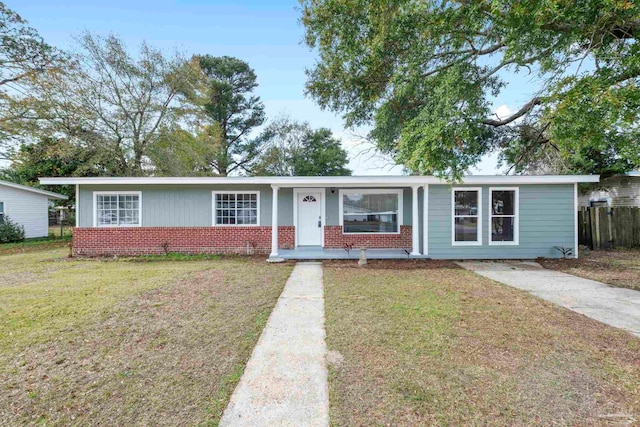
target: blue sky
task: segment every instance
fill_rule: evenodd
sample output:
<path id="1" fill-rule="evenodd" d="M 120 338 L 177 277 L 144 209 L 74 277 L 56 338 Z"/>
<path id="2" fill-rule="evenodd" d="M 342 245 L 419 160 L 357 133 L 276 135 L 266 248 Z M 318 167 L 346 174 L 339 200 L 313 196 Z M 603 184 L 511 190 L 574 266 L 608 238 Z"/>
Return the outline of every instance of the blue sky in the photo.
<path id="1" fill-rule="evenodd" d="M 322 111 L 311 99 L 304 97 L 305 69 L 313 66 L 316 55 L 302 43 L 303 28 L 299 21 L 298 1 L 264 1 L 148 0 L 112 1 L 74 0 L 6 0 L 7 6 L 22 15 L 51 44 L 64 48 L 73 45 L 73 36 L 85 30 L 104 35 L 112 32 L 120 36 L 133 51 L 143 39 L 156 47 L 170 51 L 176 49 L 188 55 L 192 54 L 231 55 L 247 61 L 256 71 L 259 85 L 257 92 L 265 104 L 268 119 L 285 113 L 296 119 L 308 121 L 315 127 L 328 127 L 342 140 L 350 155 L 350 166 L 357 175 L 381 175 L 402 173 L 400 167 L 389 168 L 389 161 L 372 155 L 358 140 L 357 135 L 365 133 L 364 129 L 355 132 L 343 129 L 341 118 L 330 112 Z M 503 114 L 514 109 L 529 96 L 530 81 L 527 77 L 512 79 L 509 90 L 495 100 L 494 105 Z M 474 173 L 493 174 L 498 172 L 495 168 L 495 155 L 485 159 Z"/>

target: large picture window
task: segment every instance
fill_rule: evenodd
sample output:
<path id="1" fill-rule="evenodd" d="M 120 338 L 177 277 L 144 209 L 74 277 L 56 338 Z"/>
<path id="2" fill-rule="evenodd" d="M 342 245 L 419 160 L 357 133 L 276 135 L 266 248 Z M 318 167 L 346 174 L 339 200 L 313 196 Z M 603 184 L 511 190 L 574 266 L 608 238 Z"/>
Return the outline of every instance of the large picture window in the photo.
<path id="1" fill-rule="evenodd" d="M 492 188 L 490 191 L 490 207 L 489 207 L 491 234 L 489 243 L 495 245 L 503 244 L 517 245 L 519 237 L 518 226 L 518 216 L 519 194 L 517 188 Z"/>
<path id="2" fill-rule="evenodd" d="M 95 216 L 95 221 L 94 225 L 101 227 L 136 226 L 140 226 L 141 210 L 141 192 L 119 192 L 115 193 L 94 192 Z"/>
<path id="3" fill-rule="evenodd" d="M 399 233 L 402 222 L 402 190 L 340 190 L 340 219 L 344 234 L 390 233 Z"/>
<path id="4" fill-rule="evenodd" d="M 230 226 L 237 225 L 259 225 L 259 192 L 214 192 L 214 225 L 226 225 Z"/>
<path id="5" fill-rule="evenodd" d="M 453 208 L 452 217 L 453 221 L 452 226 L 452 245 L 481 245 L 482 239 L 481 198 L 481 188 L 453 188 L 452 201 Z"/>

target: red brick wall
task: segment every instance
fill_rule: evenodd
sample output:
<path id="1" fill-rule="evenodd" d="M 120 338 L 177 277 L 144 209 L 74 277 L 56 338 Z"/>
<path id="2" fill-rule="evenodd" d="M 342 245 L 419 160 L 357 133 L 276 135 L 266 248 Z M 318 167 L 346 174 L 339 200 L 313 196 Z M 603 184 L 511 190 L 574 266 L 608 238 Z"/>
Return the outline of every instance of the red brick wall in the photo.
<path id="1" fill-rule="evenodd" d="M 73 232 L 73 254 L 88 256 L 121 255 L 161 254 L 165 252 L 165 244 L 168 252 L 191 253 L 230 253 L 247 254 L 248 249 L 254 253 L 271 253 L 271 226 L 260 226 L 258 227 L 140 227 L 106 228 L 75 228 Z M 294 247 L 295 231 L 294 226 L 280 226 L 278 230 L 279 248 L 290 248 Z"/>
<path id="2" fill-rule="evenodd" d="M 324 244 L 326 248 L 343 248 L 344 244 L 354 243 L 354 248 L 366 247 L 367 248 L 385 248 L 408 249 L 412 248 L 412 226 L 400 226 L 400 234 L 342 234 L 342 226 L 325 226 L 324 233 Z"/>

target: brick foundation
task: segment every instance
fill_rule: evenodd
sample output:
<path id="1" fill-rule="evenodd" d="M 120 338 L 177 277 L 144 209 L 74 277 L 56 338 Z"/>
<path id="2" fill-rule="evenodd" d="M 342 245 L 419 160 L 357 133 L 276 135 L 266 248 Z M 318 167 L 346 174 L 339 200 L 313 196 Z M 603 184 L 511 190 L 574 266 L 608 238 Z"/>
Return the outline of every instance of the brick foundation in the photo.
<path id="1" fill-rule="evenodd" d="M 259 226 L 257 227 L 146 227 L 100 228 L 75 228 L 73 232 L 73 255 L 92 256 L 123 255 L 162 254 L 166 252 L 195 254 L 200 253 L 214 254 L 221 253 L 250 254 L 254 253 L 267 254 L 271 252 L 271 226 Z M 295 226 L 279 226 L 278 230 L 279 248 L 293 248 L 295 239 Z"/>
<path id="2" fill-rule="evenodd" d="M 345 244 L 353 244 L 355 248 L 365 247 L 366 248 L 379 248 L 412 249 L 412 226 L 400 226 L 400 234 L 342 234 L 342 226 L 325 226 L 324 231 L 324 248 L 343 248 Z"/>

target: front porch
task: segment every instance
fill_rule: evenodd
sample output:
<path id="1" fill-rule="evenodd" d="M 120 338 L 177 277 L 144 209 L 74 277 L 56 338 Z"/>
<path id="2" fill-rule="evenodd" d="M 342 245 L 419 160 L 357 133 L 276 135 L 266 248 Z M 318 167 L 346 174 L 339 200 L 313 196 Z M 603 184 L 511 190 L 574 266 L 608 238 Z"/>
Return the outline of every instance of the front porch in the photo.
<path id="1" fill-rule="evenodd" d="M 343 249 L 336 249 L 324 248 L 320 246 L 315 247 L 298 247 L 294 249 L 280 249 L 278 257 L 282 259 L 316 260 L 331 259 L 349 259 L 358 260 L 360 255 L 360 249 L 355 248 L 349 252 Z M 367 259 L 428 259 L 428 255 L 413 255 L 409 254 L 403 249 L 372 248 L 366 250 L 366 255 Z"/>
<path id="2" fill-rule="evenodd" d="M 369 185 L 330 187 L 325 186 L 311 187 L 272 185 L 271 204 L 271 247 L 270 260 L 287 259 L 359 259 L 361 247 L 367 248 L 367 259 L 429 259 L 426 231 L 428 218 L 428 185 L 395 186 Z M 280 245 L 280 231 L 283 226 L 292 226 L 293 242 Z M 348 253 L 343 247 L 352 246 L 352 250 Z"/>

